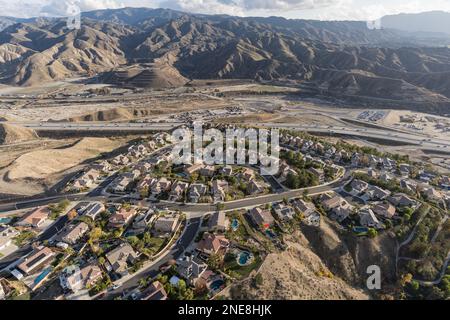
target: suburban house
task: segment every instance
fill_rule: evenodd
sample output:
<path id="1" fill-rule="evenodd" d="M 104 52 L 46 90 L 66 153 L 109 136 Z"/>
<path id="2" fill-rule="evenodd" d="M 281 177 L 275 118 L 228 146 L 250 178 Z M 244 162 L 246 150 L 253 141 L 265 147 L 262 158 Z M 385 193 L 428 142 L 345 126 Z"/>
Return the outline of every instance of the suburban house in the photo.
<path id="1" fill-rule="evenodd" d="M 374 179 L 378 178 L 379 175 L 377 171 L 373 169 L 369 169 L 368 172 L 368 176 L 371 178 L 376 178 Z"/>
<path id="2" fill-rule="evenodd" d="M 21 233 L 14 228 L 13 227 L 0 225 L 0 250 L 2 250 L 10 246 L 12 243 L 13 238 L 19 235 Z"/>
<path id="3" fill-rule="evenodd" d="M 212 184 L 211 193 L 213 197 L 213 200 L 216 202 L 224 201 L 225 200 L 226 192 L 228 192 L 228 190 L 229 186 L 227 181 L 223 180 L 214 180 Z"/>
<path id="4" fill-rule="evenodd" d="M 440 180 L 439 182 L 441 187 L 441 188 L 445 189 L 450 190 L 450 177 L 448 176 L 443 176 Z"/>
<path id="5" fill-rule="evenodd" d="M 153 229 L 156 233 L 161 234 L 168 234 L 174 232 L 177 224 L 179 220 L 179 216 L 177 215 L 172 215 L 168 216 L 162 216 L 157 219 L 156 220 L 153 226 Z"/>
<path id="6" fill-rule="evenodd" d="M 388 198 L 388 201 L 392 203 L 394 205 L 398 207 L 413 207 L 416 205 L 416 201 L 412 199 L 407 195 L 402 193 L 398 193 Z"/>
<path id="7" fill-rule="evenodd" d="M 194 163 L 196 164 L 186 166 L 184 170 L 184 173 L 189 177 L 193 174 L 200 170 L 200 169 L 204 167 L 204 165 L 200 163 Z"/>
<path id="8" fill-rule="evenodd" d="M 195 284 L 196 280 L 201 277 L 203 273 L 207 270 L 207 265 L 196 257 L 186 256 L 177 260 L 177 272 L 191 285 Z"/>
<path id="9" fill-rule="evenodd" d="M 261 181 L 253 180 L 252 180 L 248 183 L 247 188 L 247 192 L 252 195 L 259 194 L 264 192 L 267 186 L 267 184 Z"/>
<path id="10" fill-rule="evenodd" d="M 215 172 L 215 167 L 210 165 L 206 165 L 208 166 L 203 166 L 200 170 L 200 174 L 201 176 L 210 177 L 214 176 Z"/>
<path id="11" fill-rule="evenodd" d="M 103 276 L 101 269 L 96 265 L 89 265 L 81 269 L 68 267 L 61 272 L 60 277 L 60 284 L 63 289 L 71 290 L 72 292 L 76 292 L 87 289 L 99 281 Z"/>
<path id="12" fill-rule="evenodd" d="M 272 215 L 269 210 L 264 210 L 258 207 L 251 209 L 248 213 L 248 214 L 250 218 L 253 222 L 256 225 L 264 229 L 268 228 L 274 223 L 274 219 Z"/>
<path id="13" fill-rule="evenodd" d="M 272 206 L 272 209 L 276 215 L 277 215 L 280 220 L 292 220 L 295 214 L 295 210 L 290 206 L 288 206 L 283 203 L 277 203 Z"/>
<path id="14" fill-rule="evenodd" d="M 172 201 L 176 201 L 183 200 L 186 193 L 189 187 L 189 184 L 185 182 L 180 181 L 176 181 L 172 186 L 171 190 L 169 194 L 169 200 Z"/>
<path id="15" fill-rule="evenodd" d="M 402 189 L 404 189 L 409 192 L 416 192 L 418 184 L 415 181 L 411 180 L 404 179 L 400 180 L 400 185 Z"/>
<path id="16" fill-rule="evenodd" d="M 255 174 L 254 170 L 253 170 L 249 168 L 245 168 L 243 172 L 241 173 L 240 178 L 241 178 L 246 181 L 250 181 L 254 179 L 255 179 Z"/>
<path id="17" fill-rule="evenodd" d="M 399 165 L 399 170 L 400 174 L 404 177 L 408 177 L 410 174 L 411 168 L 410 170 L 410 165 L 408 164 L 403 163 Z"/>
<path id="18" fill-rule="evenodd" d="M 330 217 L 333 219 L 337 220 L 338 222 L 342 222 L 353 213 L 354 207 L 343 198 L 339 196 L 336 195 L 322 202 L 322 206 L 323 206 L 325 210 L 330 211 Z"/>
<path id="19" fill-rule="evenodd" d="M 26 275 L 30 275 L 35 271 L 45 265 L 49 264 L 50 260 L 53 260 L 55 254 L 50 248 L 41 246 L 41 247 L 36 248 L 28 255 L 24 259 L 17 267 L 19 271 Z"/>
<path id="20" fill-rule="evenodd" d="M 110 265 L 110 270 L 112 270 L 118 274 L 125 275 L 129 272 L 127 271 L 129 262 L 131 264 L 135 262 L 138 256 L 129 243 L 123 243 L 105 255 L 106 259 Z"/>
<path id="21" fill-rule="evenodd" d="M 134 175 L 131 173 L 125 173 L 116 178 L 114 182 L 112 183 L 111 188 L 114 192 L 121 193 L 125 192 L 129 187 L 134 180 Z"/>
<path id="22" fill-rule="evenodd" d="M 380 180 L 384 182 L 388 182 L 395 179 L 395 177 L 391 174 L 387 172 L 385 172 L 381 174 L 380 179 Z"/>
<path id="23" fill-rule="evenodd" d="M 225 212 L 221 211 L 218 211 L 213 214 L 210 218 L 208 224 L 210 230 L 213 231 L 217 231 L 224 232 L 228 229 L 229 225 L 229 221 L 226 216 Z"/>
<path id="24" fill-rule="evenodd" d="M 73 184 L 73 188 L 79 190 L 84 188 L 88 188 L 93 186 L 95 182 L 99 179 L 100 176 L 100 172 L 96 170 L 91 168 L 81 176 L 77 179 L 75 180 Z"/>
<path id="25" fill-rule="evenodd" d="M 432 187 L 428 187 L 423 190 L 422 193 L 427 199 L 434 200 L 441 200 L 443 197 L 443 195 L 434 188 Z"/>
<path id="26" fill-rule="evenodd" d="M 130 208 L 126 208 L 122 207 L 120 210 L 111 215 L 108 221 L 108 226 L 112 228 L 119 228 L 123 227 L 129 223 L 134 217 L 137 213 L 136 209 L 131 207 Z"/>
<path id="27" fill-rule="evenodd" d="M 303 222 L 307 224 L 308 225 L 318 227 L 320 226 L 321 216 L 319 212 L 315 211 L 307 214 L 306 213 Z"/>
<path id="28" fill-rule="evenodd" d="M 126 156 L 121 154 L 121 155 L 116 156 L 112 161 L 113 164 L 116 165 L 127 165 L 130 161 L 130 159 Z"/>
<path id="29" fill-rule="evenodd" d="M 207 191 L 207 186 L 203 184 L 197 183 L 193 183 L 195 184 L 191 184 L 191 185 L 188 192 L 188 197 L 190 202 L 194 203 L 198 203 L 201 197 L 205 195 Z"/>
<path id="30" fill-rule="evenodd" d="M 220 171 L 220 173 L 224 175 L 225 176 L 231 176 L 233 174 L 233 170 L 232 166 L 227 166 L 223 167 Z"/>
<path id="31" fill-rule="evenodd" d="M 156 217 L 154 209 L 150 208 L 144 213 L 138 214 L 133 223 L 133 229 L 139 230 L 140 229 L 144 230 Z"/>
<path id="32" fill-rule="evenodd" d="M 141 298 L 141 300 L 167 300 L 168 297 L 163 285 L 158 281 L 154 281 L 148 288 L 143 291 Z"/>
<path id="33" fill-rule="evenodd" d="M 110 163 L 108 161 L 104 160 L 99 163 L 96 163 L 92 165 L 91 166 L 92 169 L 105 173 L 110 172 L 112 168 Z"/>
<path id="34" fill-rule="evenodd" d="M 387 202 L 382 202 L 384 203 L 379 203 L 374 206 L 373 207 L 372 209 L 374 213 L 380 216 L 385 218 L 389 218 L 389 219 L 394 217 L 396 213 L 396 208 L 391 204 Z"/>
<path id="35" fill-rule="evenodd" d="M 147 175 L 137 184 L 136 189 L 139 193 L 140 193 L 144 191 L 150 191 L 152 187 L 156 182 L 157 180 L 149 175 Z"/>
<path id="36" fill-rule="evenodd" d="M 95 220 L 98 215 L 102 212 L 105 211 L 105 207 L 103 203 L 99 202 L 93 202 L 89 204 L 82 210 L 82 214 L 85 216 L 89 217 L 93 220 Z"/>
<path id="37" fill-rule="evenodd" d="M 162 177 L 156 182 L 152 185 L 151 190 L 151 194 L 153 198 L 164 192 L 168 192 L 170 190 L 172 183 L 171 181 L 164 177 Z"/>
<path id="38" fill-rule="evenodd" d="M 337 195 L 335 195 L 327 199 L 322 201 L 322 205 L 325 210 L 328 210 L 326 211 L 332 210 L 338 207 L 344 207 L 350 204 L 343 198 Z"/>
<path id="39" fill-rule="evenodd" d="M 204 233 L 202 238 L 197 245 L 197 250 L 201 252 L 209 255 L 213 254 L 217 254 L 224 255 L 230 244 L 228 239 L 226 239 L 224 235 L 217 235 L 210 233 Z"/>
<path id="40" fill-rule="evenodd" d="M 292 202 L 292 205 L 296 211 L 297 210 L 300 213 L 306 216 L 307 215 L 312 212 L 316 211 L 316 209 L 313 203 L 309 202 L 307 202 L 301 199 L 297 199 Z"/>
<path id="41" fill-rule="evenodd" d="M 382 228 L 382 225 L 375 215 L 373 211 L 370 208 L 366 207 L 367 208 L 362 208 L 359 212 L 359 214 L 360 224 L 365 227 L 369 227 L 378 228 L 376 229 Z"/>
<path id="42" fill-rule="evenodd" d="M 81 222 L 76 225 L 68 225 L 68 226 L 64 228 L 59 237 L 63 242 L 73 245 L 85 235 L 89 229 L 89 227 L 86 223 L 82 222 Z"/>
<path id="43" fill-rule="evenodd" d="M 391 191 L 385 190 L 377 186 L 374 186 L 370 185 L 363 196 L 360 198 L 365 201 L 369 201 L 383 200 L 387 198 L 387 197 L 391 195 Z"/>
<path id="44" fill-rule="evenodd" d="M 27 227 L 31 227 L 38 228 L 42 226 L 47 220 L 51 212 L 49 208 L 46 206 L 42 207 L 40 207 L 33 210 L 28 213 L 25 214 L 16 224 L 16 226 Z"/>
<path id="45" fill-rule="evenodd" d="M 308 169 L 308 173 L 309 172 L 315 176 L 320 182 L 324 181 L 325 176 L 324 175 L 324 170 L 320 168 L 316 168 L 312 167 Z"/>
<path id="46" fill-rule="evenodd" d="M 359 195 L 368 189 L 369 185 L 367 182 L 360 180 L 356 179 L 352 181 L 350 187 L 351 185 L 352 190 L 350 192 L 352 195 L 357 196 Z"/>

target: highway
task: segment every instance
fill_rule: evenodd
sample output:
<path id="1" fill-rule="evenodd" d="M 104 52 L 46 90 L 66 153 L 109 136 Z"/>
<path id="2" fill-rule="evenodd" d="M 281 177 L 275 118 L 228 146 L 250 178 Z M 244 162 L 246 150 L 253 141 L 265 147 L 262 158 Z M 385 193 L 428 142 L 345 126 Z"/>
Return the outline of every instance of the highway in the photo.
<path id="1" fill-rule="evenodd" d="M 262 127 L 298 130 L 313 133 L 359 137 L 363 139 L 373 139 L 389 141 L 400 144 L 416 145 L 418 148 L 425 149 L 446 151 L 450 152 L 450 140 L 434 138 L 419 134 L 371 128 L 365 128 L 334 126 L 304 125 L 293 123 L 252 123 L 252 125 Z M 96 132 L 100 131 L 109 132 L 138 132 L 161 131 L 168 131 L 183 125 L 182 122 L 152 123 L 116 123 L 94 122 L 84 123 L 62 122 L 8 122 L 12 124 L 25 127 L 38 131 L 83 132 Z"/>

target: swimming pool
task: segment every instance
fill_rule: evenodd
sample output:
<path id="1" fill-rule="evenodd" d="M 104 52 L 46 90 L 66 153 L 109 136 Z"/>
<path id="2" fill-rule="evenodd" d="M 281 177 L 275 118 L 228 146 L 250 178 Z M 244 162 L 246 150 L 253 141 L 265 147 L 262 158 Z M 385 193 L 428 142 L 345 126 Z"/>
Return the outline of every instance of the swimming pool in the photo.
<path id="1" fill-rule="evenodd" d="M 12 220 L 12 218 L 8 218 L 6 217 L 4 218 L 0 218 L 0 224 L 9 224 Z"/>
<path id="2" fill-rule="evenodd" d="M 237 258 L 237 261 L 240 266 L 245 266 L 249 264 L 253 257 L 251 253 L 247 251 L 244 251 L 240 252 Z"/>
<path id="3" fill-rule="evenodd" d="M 211 290 L 215 291 L 221 289 L 221 288 L 224 284 L 224 281 L 222 279 L 218 279 L 211 283 L 210 288 Z"/>
<path id="4" fill-rule="evenodd" d="M 265 232 L 268 237 L 272 239 L 275 239 L 276 238 L 276 234 L 272 231 L 269 229 L 268 228 Z"/>
<path id="5" fill-rule="evenodd" d="M 231 225 L 232 230 L 235 231 L 238 229 L 239 225 L 239 221 L 237 219 L 233 219 Z"/>
<path id="6" fill-rule="evenodd" d="M 366 227 L 358 226 L 360 227 L 354 227 L 353 230 L 355 233 L 364 233 L 368 232 L 368 228 Z"/>

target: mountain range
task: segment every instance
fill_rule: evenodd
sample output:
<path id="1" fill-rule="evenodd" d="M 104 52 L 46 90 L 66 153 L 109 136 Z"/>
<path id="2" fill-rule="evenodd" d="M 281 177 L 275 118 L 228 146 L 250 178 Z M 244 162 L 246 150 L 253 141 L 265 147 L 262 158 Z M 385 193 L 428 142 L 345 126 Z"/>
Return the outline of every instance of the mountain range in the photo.
<path id="1" fill-rule="evenodd" d="M 148 65 L 158 71 L 158 77 L 176 77 L 175 81 L 165 80 L 165 84 L 180 83 L 179 79 L 250 79 L 258 81 L 290 80 L 327 94 L 354 97 L 365 97 L 412 103 L 426 104 L 439 113 L 448 113 L 450 100 L 450 34 L 385 28 L 370 30 L 365 22 L 351 21 L 328 21 L 292 20 L 276 17 L 263 18 L 251 17 L 244 18 L 222 15 L 197 15 L 165 9 L 126 8 L 113 10 L 102 10 L 83 13 L 81 27 L 77 30 L 67 30 L 65 18 L 43 18 L 21 21 L 1 18 L 0 23 L 6 26 L 0 33 L 0 83 L 14 85 L 34 85 L 38 83 L 82 75 L 91 77 L 110 73 L 127 66 Z"/>

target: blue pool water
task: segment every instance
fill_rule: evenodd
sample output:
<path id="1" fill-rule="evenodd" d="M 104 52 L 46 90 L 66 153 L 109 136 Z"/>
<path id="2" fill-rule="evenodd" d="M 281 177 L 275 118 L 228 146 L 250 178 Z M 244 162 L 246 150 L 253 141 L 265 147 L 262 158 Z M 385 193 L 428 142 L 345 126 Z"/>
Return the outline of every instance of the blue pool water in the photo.
<path id="1" fill-rule="evenodd" d="M 220 279 L 215 281 L 210 285 L 211 290 L 216 291 L 214 290 L 218 290 L 224 285 L 224 281 Z"/>
<path id="2" fill-rule="evenodd" d="M 239 221 L 237 219 L 233 219 L 232 224 L 231 222 L 231 227 L 233 231 L 236 231 L 238 229 L 239 225 Z"/>
<path id="3" fill-rule="evenodd" d="M 11 222 L 12 218 L 0 218 L 0 224 L 9 224 Z"/>
<path id="4" fill-rule="evenodd" d="M 250 253 L 246 251 L 242 251 L 239 255 L 238 259 L 238 263 L 243 266 L 246 265 L 251 257 L 251 253 Z"/>
<path id="5" fill-rule="evenodd" d="M 353 230 L 355 233 L 361 233 L 368 232 L 368 228 L 366 227 L 354 227 Z"/>
<path id="6" fill-rule="evenodd" d="M 38 284 L 50 273 L 52 269 L 50 268 L 48 268 L 44 270 L 39 276 L 35 278 L 34 283 L 34 284 Z"/>
<path id="7" fill-rule="evenodd" d="M 265 232 L 268 237 L 272 239 L 276 238 L 276 234 L 270 230 L 269 229 L 265 231 Z"/>

